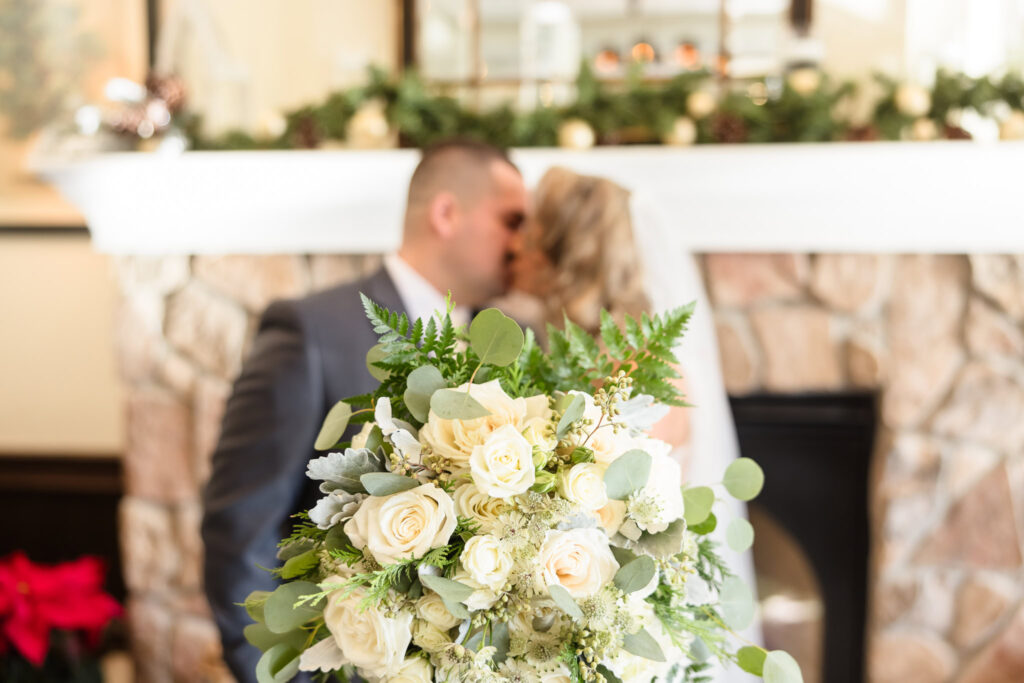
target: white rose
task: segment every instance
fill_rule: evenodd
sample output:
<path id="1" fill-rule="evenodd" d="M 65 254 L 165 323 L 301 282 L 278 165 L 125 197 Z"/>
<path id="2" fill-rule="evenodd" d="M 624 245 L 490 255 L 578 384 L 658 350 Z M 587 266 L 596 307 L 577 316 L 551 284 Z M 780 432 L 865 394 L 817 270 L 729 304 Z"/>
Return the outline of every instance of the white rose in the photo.
<path id="1" fill-rule="evenodd" d="M 501 499 L 488 496 L 477 488 L 475 484 L 469 482 L 458 487 L 452 495 L 457 515 L 476 521 L 483 532 L 489 533 L 493 532 L 498 516 L 509 509 L 508 504 Z"/>
<path id="2" fill-rule="evenodd" d="M 359 433 L 353 436 L 351 447 L 354 449 L 358 449 L 365 448 L 370 433 L 373 429 L 375 425 L 371 422 L 366 422 L 363 426 Z"/>
<path id="3" fill-rule="evenodd" d="M 540 567 L 540 583 L 542 591 L 552 584 L 559 584 L 575 598 L 587 597 L 596 593 L 613 578 L 620 567 L 608 547 L 608 539 L 603 531 L 592 528 L 579 528 L 566 531 L 549 531 L 539 551 L 538 560 Z"/>
<path id="4" fill-rule="evenodd" d="M 431 592 L 421 597 L 416 603 L 415 609 L 418 617 L 422 619 L 441 630 L 446 631 L 452 628 L 460 623 L 460 619 L 451 614 L 438 594 Z"/>
<path id="5" fill-rule="evenodd" d="M 469 461 L 471 475 L 474 483 L 479 490 L 491 496 L 504 499 L 523 493 L 531 487 L 535 480 L 535 471 L 532 456 L 532 448 L 516 427 L 508 424 L 494 431 L 484 443 L 475 447 Z"/>
<path id="6" fill-rule="evenodd" d="M 597 511 L 609 503 L 603 478 L 606 467 L 592 463 L 579 463 L 570 468 L 563 469 L 558 478 L 558 490 L 563 497 L 581 506 L 589 511 Z"/>
<path id="7" fill-rule="evenodd" d="M 390 564 L 402 559 L 421 557 L 430 550 L 447 544 L 457 524 L 457 518 L 452 500 L 448 494 L 433 484 L 424 484 L 416 488 L 384 497 L 371 497 L 364 502 L 354 516 L 344 525 L 344 530 L 355 547 L 368 549 L 376 560 L 383 565 Z"/>
<path id="8" fill-rule="evenodd" d="M 464 472 L 468 467 L 468 461 L 475 447 L 484 443 L 493 432 L 503 426 L 510 425 L 522 430 L 531 406 L 526 399 L 509 397 L 502 389 L 497 379 L 481 384 L 464 384 L 456 388 L 457 392 L 470 390 L 470 395 L 490 412 L 488 416 L 467 420 L 450 420 L 439 418 L 435 413 L 431 412 L 425 425 L 421 428 L 419 435 L 423 442 L 432 448 L 435 453 L 449 460 L 453 472 Z"/>
<path id="9" fill-rule="evenodd" d="M 606 531 L 609 536 L 613 536 L 618 531 L 625 519 L 626 507 L 625 502 L 617 500 L 609 500 L 605 506 L 598 510 L 595 513 L 602 528 Z"/>
<path id="10" fill-rule="evenodd" d="M 654 519 L 638 525 L 646 531 L 653 533 L 664 531 L 670 524 L 684 515 L 684 502 L 682 494 L 682 475 L 679 463 L 666 454 L 656 452 L 651 454 L 651 466 L 648 480 L 641 492 L 647 496 L 655 500 L 659 509 Z"/>
<path id="11" fill-rule="evenodd" d="M 497 537 L 487 534 L 472 537 L 467 542 L 460 558 L 463 567 L 479 585 L 499 592 L 504 585 L 512 568 L 513 562 L 511 557 Z"/>
<path id="12" fill-rule="evenodd" d="M 452 640 L 446 631 L 441 629 L 426 621 L 422 620 L 416 620 L 413 627 L 412 642 L 423 650 L 431 654 L 438 653 L 446 647 L 451 644 Z"/>
<path id="13" fill-rule="evenodd" d="M 324 610 L 324 620 L 345 660 L 370 675 L 382 677 L 396 675 L 403 663 L 411 638 L 412 614 L 407 611 L 398 613 L 392 617 L 386 616 L 375 608 L 361 609 L 360 604 L 367 592 L 361 587 L 344 599 L 340 590 L 331 595 Z M 325 579 L 324 583 L 342 583 L 342 577 L 335 576 Z"/>
<path id="14" fill-rule="evenodd" d="M 422 657 L 416 656 L 406 658 L 397 675 L 388 679 L 389 683 L 433 683 L 433 668 L 429 662 Z"/>
<path id="15" fill-rule="evenodd" d="M 525 439 L 529 442 L 532 447 L 536 447 L 543 451 L 553 451 L 557 445 L 557 440 L 551 427 L 551 423 L 549 419 L 541 418 L 534 418 L 527 421 L 526 425 L 522 432 Z"/>
<path id="16" fill-rule="evenodd" d="M 559 668 L 548 672 L 542 673 L 539 679 L 539 683 L 570 683 L 571 679 L 568 671 L 564 665 L 559 665 Z"/>
<path id="17" fill-rule="evenodd" d="M 462 602 L 470 612 L 488 609 L 497 601 L 499 594 L 476 581 L 465 569 L 460 568 L 456 572 L 454 580 L 472 588 L 474 592 Z"/>

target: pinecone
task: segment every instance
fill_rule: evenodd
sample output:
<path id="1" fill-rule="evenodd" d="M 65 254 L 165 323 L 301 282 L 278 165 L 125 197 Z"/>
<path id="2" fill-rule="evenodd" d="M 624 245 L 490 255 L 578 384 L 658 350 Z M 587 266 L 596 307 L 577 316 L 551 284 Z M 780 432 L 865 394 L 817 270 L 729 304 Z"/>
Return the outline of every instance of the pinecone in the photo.
<path id="1" fill-rule="evenodd" d="M 176 75 L 160 76 L 150 72 L 146 80 L 146 88 L 153 97 L 163 100 L 168 110 L 172 115 L 182 110 L 185 104 L 186 90 L 183 80 Z"/>
<path id="2" fill-rule="evenodd" d="M 871 124 L 866 125 L 851 127 L 843 138 L 848 141 L 876 141 L 880 139 L 878 130 Z"/>
<path id="3" fill-rule="evenodd" d="M 959 126 L 944 124 L 943 135 L 946 139 L 953 140 L 969 140 L 973 139 L 971 134 L 966 130 Z"/>
<path id="4" fill-rule="evenodd" d="M 724 143 L 740 143 L 745 142 L 748 138 L 748 130 L 746 125 L 742 118 L 735 114 L 728 112 L 716 112 L 711 119 L 711 135 L 715 142 Z"/>

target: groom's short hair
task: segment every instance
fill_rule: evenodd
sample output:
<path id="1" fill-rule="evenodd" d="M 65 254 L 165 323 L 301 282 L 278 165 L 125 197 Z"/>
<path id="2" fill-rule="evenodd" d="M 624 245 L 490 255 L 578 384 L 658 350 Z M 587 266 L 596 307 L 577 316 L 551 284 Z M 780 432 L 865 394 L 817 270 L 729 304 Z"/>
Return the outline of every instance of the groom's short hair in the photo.
<path id="1" fill-rule="evenodd" d="M 489 167 L 495 162 L 507 164 L 518 172 L 517 168 L 503 149 L 487 143 L 467 138 L 454 138 L 441 141 L 425 148 L 409 183 L 408 207 L 417 206 L 428 202 L 441 191 L 451 192 L 464 199 L 472 199 L 479 195 L 481 191 L 489 188 L 492 179 Z"/>

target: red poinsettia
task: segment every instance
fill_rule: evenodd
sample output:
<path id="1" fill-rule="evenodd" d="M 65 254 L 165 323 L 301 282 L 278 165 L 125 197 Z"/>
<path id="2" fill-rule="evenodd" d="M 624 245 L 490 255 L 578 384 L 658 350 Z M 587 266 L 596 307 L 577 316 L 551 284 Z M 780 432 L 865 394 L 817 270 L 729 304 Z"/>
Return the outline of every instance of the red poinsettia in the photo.
<path id="1" fill-rule="evenodd" d="M 46 658 L 52 628 L 82 631 L 92 643 L 96 643 L 103 628 L 114 618 L 121 614 L 121 607 L 113 598 L 102 590 L 105 569 L 100 558 L 87 557 L 53 566 L 34 564 L 20 551 L 0 560 L 0 654 L 12 646 L 34 665 L 41 666 Z"/>

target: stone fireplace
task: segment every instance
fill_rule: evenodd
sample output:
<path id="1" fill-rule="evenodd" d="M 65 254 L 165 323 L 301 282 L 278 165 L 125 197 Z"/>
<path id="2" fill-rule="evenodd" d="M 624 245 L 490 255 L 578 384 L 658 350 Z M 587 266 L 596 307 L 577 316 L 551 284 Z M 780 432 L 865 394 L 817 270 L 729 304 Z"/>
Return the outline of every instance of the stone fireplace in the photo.
<path id="1" fill-rule="evenodd" d="M 870 525 L 864 679 L 875 683 L 1000 683 L 1024 680 L 1024 359 L 1024 257 L 968 254 L 980 248 L 1003 254 L 1024 252 L 1023 238 L 1006 228 L 1007 216 L 1015 216 L 1020 146 L 935 145 L 816 145 L 683 150 L 531 151 L 516 154 L 529 182 L 552 163 L 639 183 L 687 221 L 685 247 L 699 255 L 714 314 L 727 388 L 733 397 L 866 393 L 875 396 L 877 431 L 864 503 Z M 99 249 L 112 252 L 122 295 L 118 355 L 128 392 L 127 493 L 120 510 L 130 624 L 141 681 L 229 681 L 201 588 L 198 491 L 206 478 L 225 400 L 266 303 L 359 277 L 375 268 L 380 257 L 363 255 L 393 246 L 396 233 L 360 227 L 398 225 L 400 192 L 416 158 L 408 151 L 370 153 L 188 154 L 179 162 L 118 154 L 83 167 L 54 168 L 48 173 L 85 212 Z M 145 214 L 124 197 L 145 196 L 153 203 Z M 737 201 L 734 187 L 749 189 L 750 201 Z M 873 187 L 878 200 L 861 200 Z M 805 188 L 798 202 L 792 188 Z"/>

